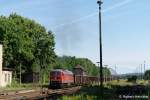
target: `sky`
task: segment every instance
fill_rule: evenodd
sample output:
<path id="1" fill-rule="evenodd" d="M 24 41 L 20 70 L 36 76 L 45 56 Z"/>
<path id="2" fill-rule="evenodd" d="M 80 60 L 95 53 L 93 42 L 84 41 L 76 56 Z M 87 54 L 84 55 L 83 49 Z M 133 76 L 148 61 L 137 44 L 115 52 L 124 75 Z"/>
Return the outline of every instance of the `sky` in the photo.
<path id="1" fill-rule="evenodd" d="M 9 14 L 16 12 L 18 14 L 25 17 L 32 19 L 46 27 L 47 30 L 51 30 L 55 35 L 55 39 L 56 43 L 55 50 L 57 54 L 61 56 L 64 55 L 75 56 L 77 57 L 88 58 L 95 63 L 99 61 L 99 32 L 98 9 L 97 0 L 10 0 L 0 0 L 0 15 L 9 16 Z M 140 64 L 143 64 L 146 60 L 146 69 L 150 69 L 150 45 L 149 47 L 150 39 L 150 8 L 149 3 L 150 5 L 150 0 L 103 0 L 102 11 L 102 29 L 103 51 L 103 64 L 108 66 L 114 69 L 116 65 L 116 70 L 118 74 L 139 72 L 139 68 Z"/>

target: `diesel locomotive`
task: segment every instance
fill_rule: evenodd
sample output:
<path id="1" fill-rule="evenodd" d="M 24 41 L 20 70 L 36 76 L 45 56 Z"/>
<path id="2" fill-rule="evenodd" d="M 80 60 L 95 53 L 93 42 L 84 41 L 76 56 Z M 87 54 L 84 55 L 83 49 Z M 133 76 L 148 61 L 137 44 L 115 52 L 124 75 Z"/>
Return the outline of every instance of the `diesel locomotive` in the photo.
<path id="1" fill-rule="evenodd" d="M 71 71 L 67 70 L 59 69 L 55 69 L 51 71 L 50 74 L 50 87 L 53 88 L 59 88 L 72 85 L 74 82 L 74 75 Z"/>
<path id="2" fill-rule="evenodd" d="M 61 88 L 70 86 L 75 85 L 82 85 L 91 84 L 95 83 L 99 81 L 99 78 L 97 77 L 88 76 L 84 74 L 78 75 L 80 74 L 76 74 L 68 70 L 60 69 L 55 69 L 50 72 L 50 77 L 49 81 L 50 79 L 49 83 L 50 81 L 49 86 L 51 88 Z"/>

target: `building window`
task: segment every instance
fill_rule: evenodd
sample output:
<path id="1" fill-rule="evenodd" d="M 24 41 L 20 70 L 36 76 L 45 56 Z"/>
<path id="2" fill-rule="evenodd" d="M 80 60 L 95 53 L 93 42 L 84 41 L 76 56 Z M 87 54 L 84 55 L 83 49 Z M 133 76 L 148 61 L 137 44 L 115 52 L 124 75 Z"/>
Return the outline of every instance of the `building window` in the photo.
<path id="1" fill-rule="evenodd" d="M 10 74 L 8 74 L 8 83 L 10 83 Z"/>
<path id="2" fill-rule="evenodd" d="M 5 82 L 7 82 L 7 74 L 5 72 Z"/>

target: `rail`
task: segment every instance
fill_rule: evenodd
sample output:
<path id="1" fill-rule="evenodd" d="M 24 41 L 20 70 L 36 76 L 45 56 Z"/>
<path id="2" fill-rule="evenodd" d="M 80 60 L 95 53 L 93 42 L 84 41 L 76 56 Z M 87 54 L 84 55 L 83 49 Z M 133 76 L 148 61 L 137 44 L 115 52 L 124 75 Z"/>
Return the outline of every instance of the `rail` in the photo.
<path id="1" fill-rule="evenodd" d="M 0 100 L 17 100 L 24 99 L 22 100 L 27 99 L 40 99 L 47 98 L 53 96 L 68 94 L 71 94 L 76 92 L 80 90 L 81 88 L 81 86 L 77 86 L 75 87 L 60 89 L 54 89 L 56 90 L 44 88 L 40 90 L 31 90 L 18 93 L 16 90 L 16 93 L 12 94 L 7 93 L 9 94 L 7 95 L 2 95 L 0 96 Z"/>

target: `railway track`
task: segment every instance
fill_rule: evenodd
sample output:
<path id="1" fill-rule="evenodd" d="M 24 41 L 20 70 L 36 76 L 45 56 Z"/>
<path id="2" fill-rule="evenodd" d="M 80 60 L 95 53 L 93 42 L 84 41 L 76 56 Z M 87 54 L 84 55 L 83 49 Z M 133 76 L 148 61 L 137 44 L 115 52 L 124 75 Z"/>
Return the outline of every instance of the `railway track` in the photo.
<path id="1" fill-rule="evenodd" d="M 46 88 L 39 90 L 32 90 L 24 92 L 17 93 L 16 91 L 16 94 L 1 95 L 0 98 L 0 100 L 24 100 L 31 99 L 29 100 L 34 99 L 42 99 L 47 98 L 53 96 L 62 95 L 67 94 L 71 94 L 76 92 L 81 89 L 81 86 L 77 86 L 77 87 L 66 88 L 62 89 L 54 89 L 56 90 L 52 89 L 48 89 Z"/>

